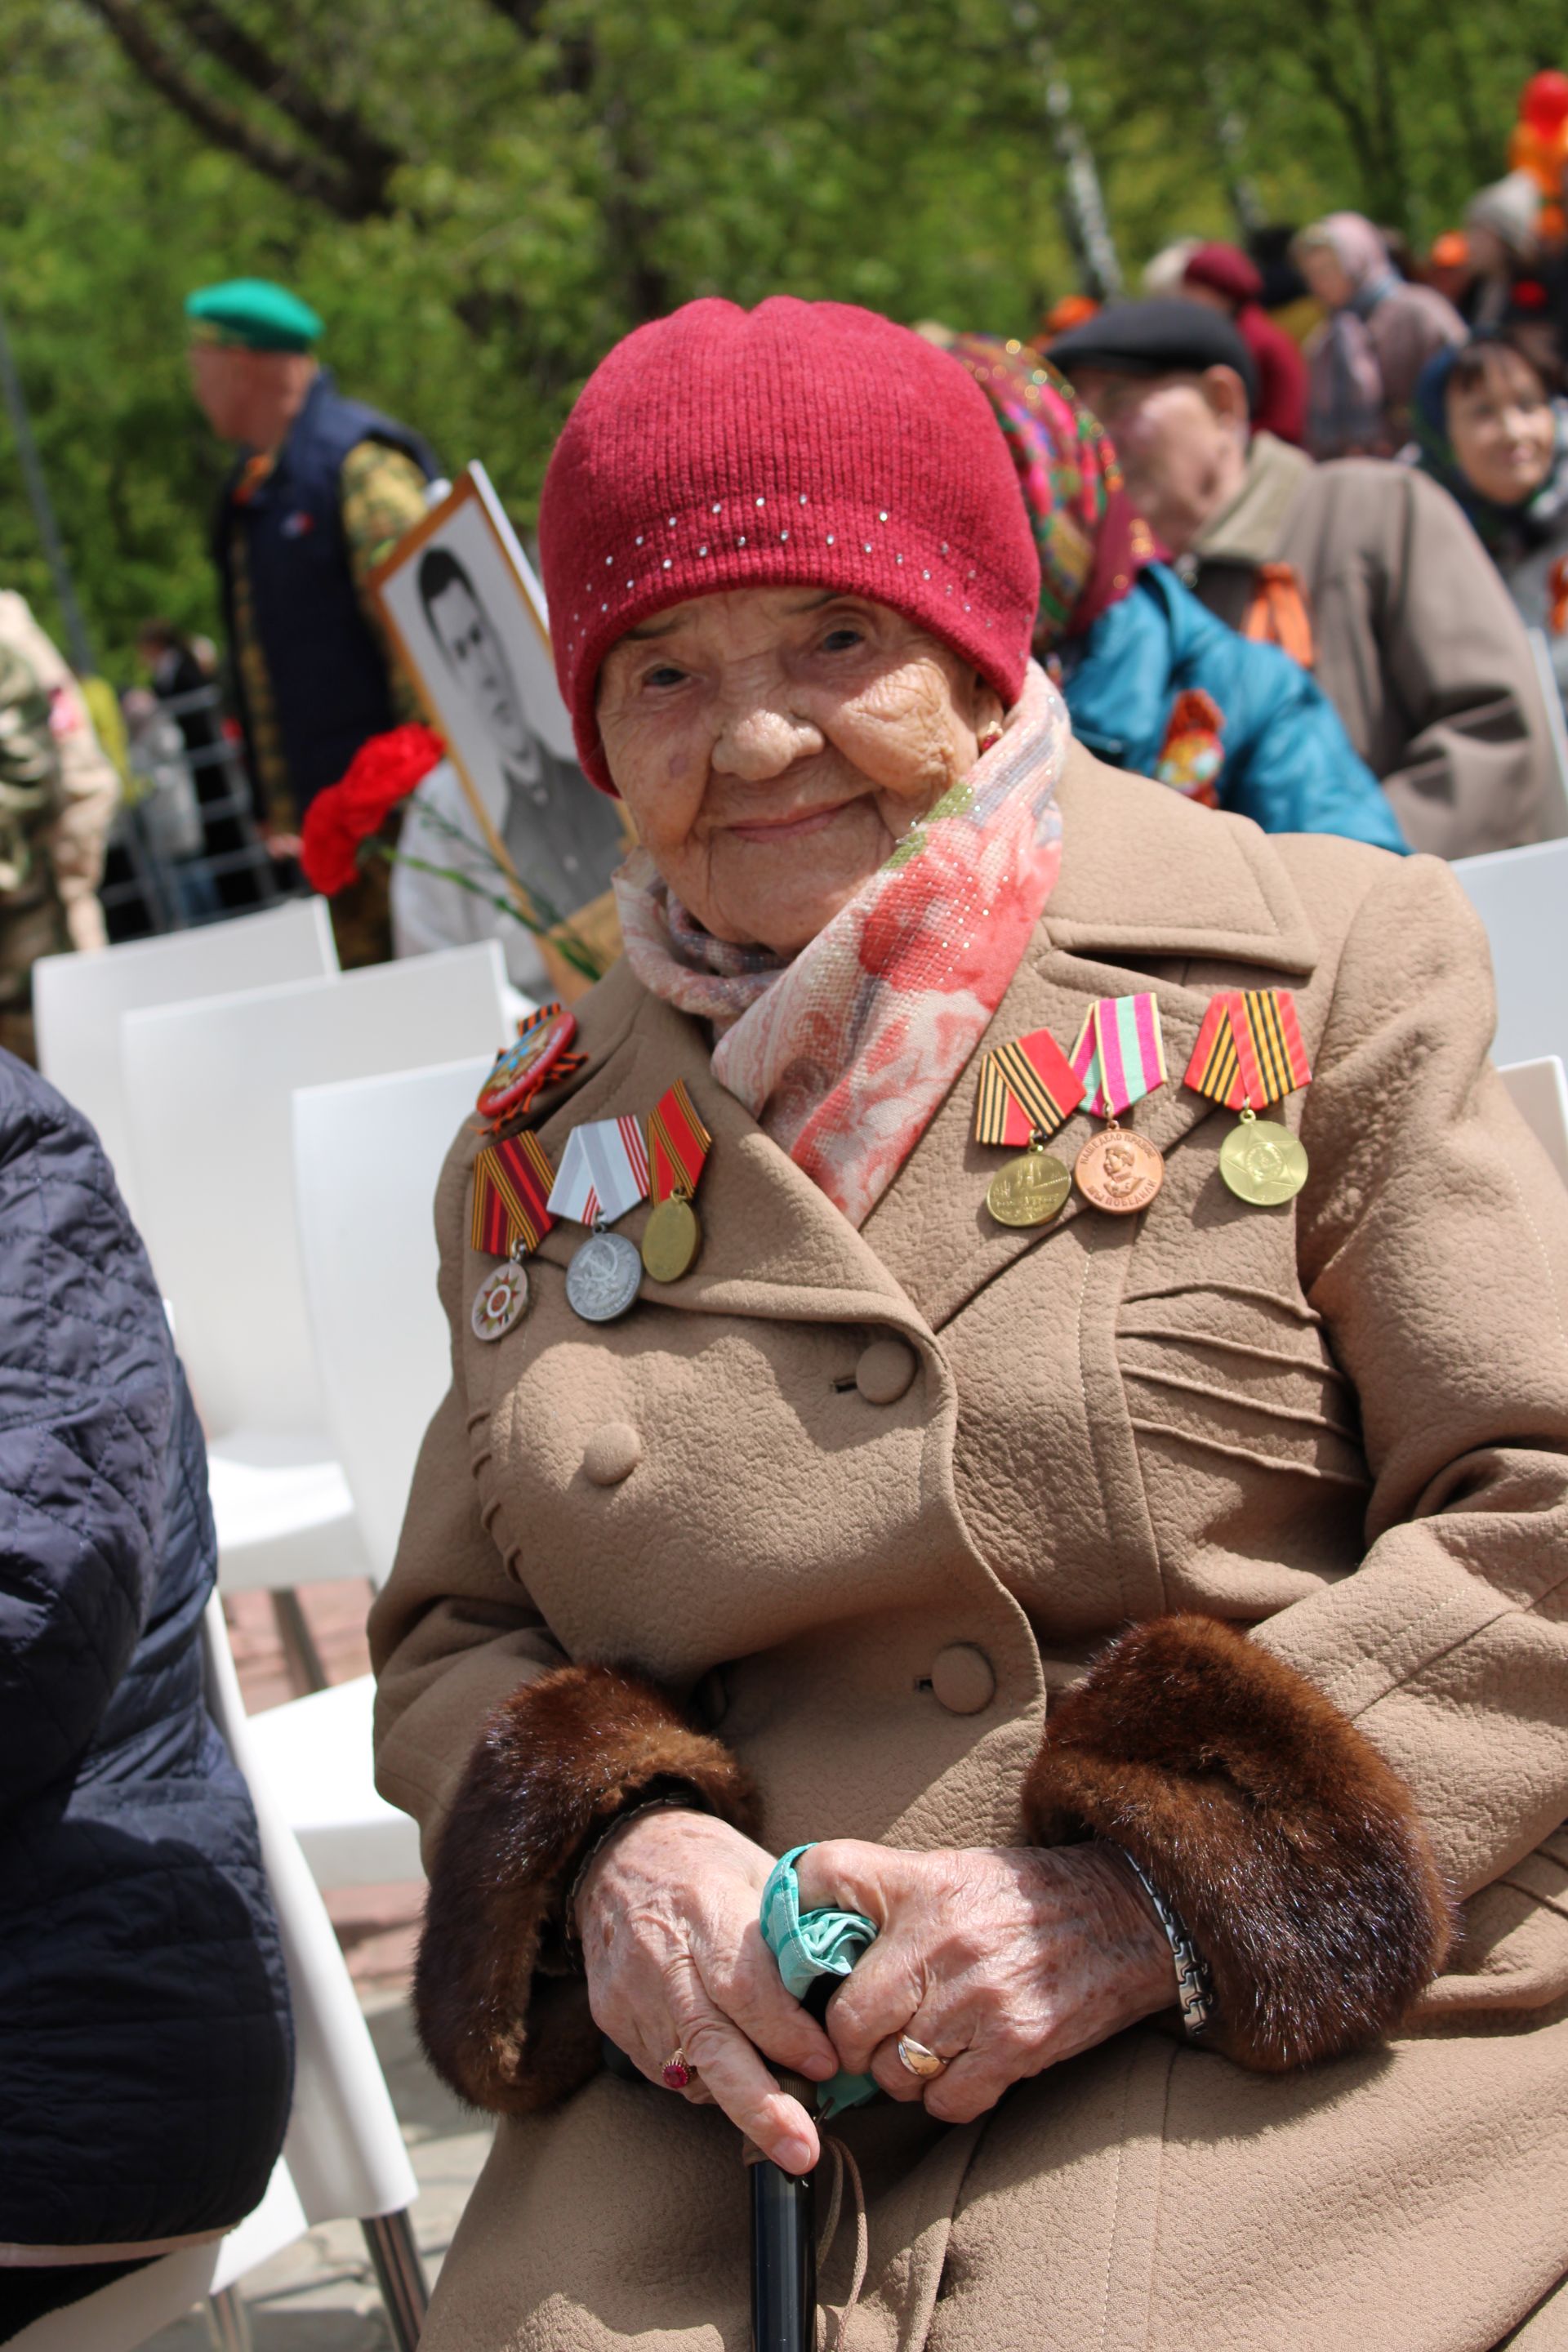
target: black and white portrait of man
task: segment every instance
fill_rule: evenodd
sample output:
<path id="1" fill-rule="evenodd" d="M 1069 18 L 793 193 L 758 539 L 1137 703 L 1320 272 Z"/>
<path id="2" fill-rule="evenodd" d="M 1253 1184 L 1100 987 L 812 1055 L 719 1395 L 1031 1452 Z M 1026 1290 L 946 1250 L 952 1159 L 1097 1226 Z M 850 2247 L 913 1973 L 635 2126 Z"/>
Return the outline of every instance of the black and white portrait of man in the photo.
<path id="1" fill-rule="evenodd" d="M 574 761 L 552 751 L 531 726 L 503 636 L 468 567 L 449 547 L 437 541 L 426 546 L 415 567 L 418 602 L 450 681 L 453 729 L 473 769 L 482 751 L 502 789 L 485 793 L 519 876 L 543 910 L 553 916 L 569 915 L 606 889 L 626 850 L 616 806 L 590 785 Z"/>

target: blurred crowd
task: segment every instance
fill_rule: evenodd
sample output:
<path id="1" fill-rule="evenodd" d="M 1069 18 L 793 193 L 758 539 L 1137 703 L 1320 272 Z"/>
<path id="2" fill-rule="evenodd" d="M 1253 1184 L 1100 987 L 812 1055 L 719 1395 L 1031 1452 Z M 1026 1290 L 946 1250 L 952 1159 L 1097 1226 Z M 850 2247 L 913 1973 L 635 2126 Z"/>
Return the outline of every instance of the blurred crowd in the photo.
<path id="1" fill-rule="evenodd" d="M 1498 149 L 1502 172 L 1422 254 L 1392 229 L 1347 209 L 1229 241 L 1181 236 L 1149 261 L 1134 299 L 1063 293 L 1029 339 L 926 327 L 985 388 L 1014 455 L 1042 562 L 1038 655 L 1063 685 L 1079 734 L 1101 756 L 1276 830 L 1338 831 L 1392 848 L 1460 857 L 1568 832 L 1568 73 L 1538 72 Z M 28 972 L 38 955 L 218 919 L 306 887 L 296 861 L 305 812 L 368 741 L 416 713 L 374 600 L 374 570 L 447 487 L 421 435 L 340 391 L 318 354 L 323 321 L 296 293 L 259 279 L 203 288 L 187 303 L 194 404 L 231 457 L 213 529 L 221 643 L 150 617 L 135 642 L 139 682 L 119 696 L 70 672 L 19 596 L 0 593 L 0 1043 L 29 1052 Z M 361 879 L 333 901 L 342 960 L 351 965 L 500 930 L 524 982 L 534 969 L 494 889 L 366 856 Z M 552 772 L 503 834 L 525 881 L 531 837 L 566 839 L 585 801 Z M 451 769 L 424 787 L 457 867 L 488 856 Z"/>

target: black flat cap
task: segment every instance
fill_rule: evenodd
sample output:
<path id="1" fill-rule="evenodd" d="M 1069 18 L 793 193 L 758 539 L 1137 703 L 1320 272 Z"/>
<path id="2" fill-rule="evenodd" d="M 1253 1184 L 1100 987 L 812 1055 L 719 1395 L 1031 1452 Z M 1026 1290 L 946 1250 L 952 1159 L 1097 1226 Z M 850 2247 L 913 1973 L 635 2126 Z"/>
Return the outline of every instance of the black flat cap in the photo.
<path id="1" fill-rule="evenodd" d="M 1241 377 L 1251 407 L 1256 404 L 1258 387 L 1255 362 L 1240 331 L 1225 315 L 1204 304 L 1177 297 L 1114 302 L 1052 343 L 1046 355 L 1070 379 L 1077 370 L 1093 367 L 1119 374 L 1152 376 L 1180 373 L 1200 373 L 1215 364 L 1231 367 Z"/>

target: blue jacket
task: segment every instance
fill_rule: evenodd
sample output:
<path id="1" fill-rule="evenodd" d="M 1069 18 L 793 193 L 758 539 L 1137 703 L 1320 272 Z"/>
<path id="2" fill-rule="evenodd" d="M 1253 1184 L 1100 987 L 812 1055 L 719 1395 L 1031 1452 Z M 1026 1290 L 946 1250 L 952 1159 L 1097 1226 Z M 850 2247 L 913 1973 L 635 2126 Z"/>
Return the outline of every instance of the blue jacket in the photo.
<path id="1" fill-rule="evenodd" d="M 147 1259 L 91 1128 L 32 1071 L 0 1052 L 0 2243 L 98 2248 L 224 2228 L 258 2202 L 281 2145 L 291 2097 L 292 2048 L 286 1979 L 247 1793 L 204 1706 L 198 1633 L 216 1566 L 204 1445 Z"/>
<path id="2" fill-rule="evenodd" d="M 421 437 L 373 409 L 339 394 L 328 371 L 316 378 L 269 476 L 242 509 L 233 506 L 233 490 L 244 468 L 237 466 L 224 491 L 215 544 L 230 646 L 234 641 L 233 522 L 242 530 L 256 631 L 263 652 L 293 798 L 300 815 L 318 792 L 340 780 L 363 742 L 396 723 L 384 650 L 363 615 L 341 517 L 341 472 L 349 452 L 366 439 L 384 442 L 412 457 L 430 479 L 437 461 Z M 251 715 L 243 708 L 243 679 L 235 665 L 235 682 L 248 737 Z"/>
<path id="3" fill-rule="evenodd" d="M 1265 832 L 1331 833 L 1403 853 L 1407 847 L 1381 785 L 1355 753 L 1334 709 L 1311 677 L 1276 646 L 1249 642 L 1220 622 L 1162 564 L 1145 568 L 1132 592 L 1105 612 L 1082 638 L 1061 647 L 1063 688 L 1076 734 L 1089 750 L 1113 765 L 1158 776 L 1176 697 L 1186 688 L 1205 690 L 1218 707 L 1223 762 L 1215 783 L 1221 807 L 1253 818 Z"/>

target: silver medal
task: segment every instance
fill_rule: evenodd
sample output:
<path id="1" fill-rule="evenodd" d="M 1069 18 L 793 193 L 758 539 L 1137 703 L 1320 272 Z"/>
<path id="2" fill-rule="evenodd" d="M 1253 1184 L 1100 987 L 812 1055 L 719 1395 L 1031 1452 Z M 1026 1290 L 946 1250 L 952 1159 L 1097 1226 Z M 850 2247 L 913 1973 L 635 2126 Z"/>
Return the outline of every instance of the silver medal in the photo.
<path id="1" fill-rule="evenodd" d="M 613 1321 L 626 1312 L 636 1300 L 644 1271 L 638 1249 L 626 1237 L 609 1231 L 597 1231 L 577 1250 L 567 1269 L 565 1288 L 568 1303 L 580 1318 L 595 1323 Z"/>
<path id="2" fill-rule="evenodd" d="M 529 1283 L 526 1269 L 520 1260 L 510 1260 L 492 1269 L 482 1281 L 475 1296 L 471 1311 L 471 1325 L 476 1337 L 483 1342 L 499 1341 L 523 1317 L 529 1302 Z"/>

